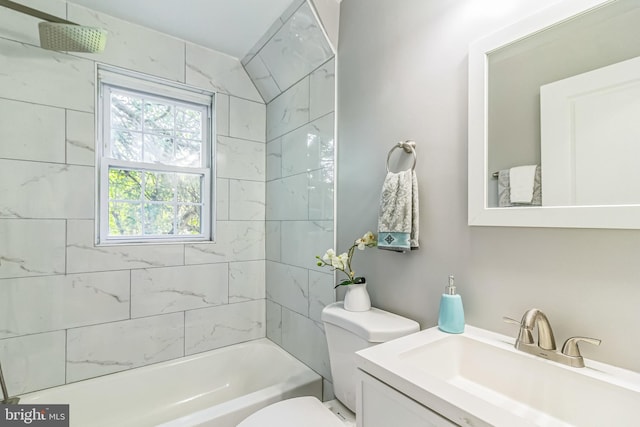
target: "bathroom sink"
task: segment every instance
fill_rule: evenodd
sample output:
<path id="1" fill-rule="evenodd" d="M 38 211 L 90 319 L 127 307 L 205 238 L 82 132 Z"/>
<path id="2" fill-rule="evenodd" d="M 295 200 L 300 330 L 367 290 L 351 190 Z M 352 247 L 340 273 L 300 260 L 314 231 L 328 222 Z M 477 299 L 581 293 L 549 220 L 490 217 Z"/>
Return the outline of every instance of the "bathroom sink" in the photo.
<path id="1" fill-rule="evenodd" d="M 501 335 L 467 325 L 463 334 L 447 334 L 433 328 L 357 352 L 358 367 L 461 426 L 633 426 L 638 425 L 640 402 L 640 374 L 586 359 L 586 368 L 573 368 L 516 350 L 513 346 L 514 338 Z"/>

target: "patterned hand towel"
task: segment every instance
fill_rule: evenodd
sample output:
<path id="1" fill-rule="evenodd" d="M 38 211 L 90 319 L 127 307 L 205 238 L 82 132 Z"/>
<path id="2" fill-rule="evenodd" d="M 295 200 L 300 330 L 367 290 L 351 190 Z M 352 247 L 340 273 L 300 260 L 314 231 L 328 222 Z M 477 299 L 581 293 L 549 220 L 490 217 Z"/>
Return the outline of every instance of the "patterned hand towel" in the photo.
<path id="1" fill-rule="evenodd" d="M 499 170 L 498 178 L 498 207 L 525 206 L 542 206 L 541 171 L 540 165 L 537 165 L 535 172 L 533 194 L 531 202 L 532 203 L 524 204 L 511 203 L 510 169 Z"/>
<path id="2" fill-rule="evenodd" d="M 397 173 L 388 172 L 382 187 L 378 225 L 378 248 L 402 252 L 419 248 L 418 237 L 419 233 L 418 186 L 415 171 L 408 170 Z"/>

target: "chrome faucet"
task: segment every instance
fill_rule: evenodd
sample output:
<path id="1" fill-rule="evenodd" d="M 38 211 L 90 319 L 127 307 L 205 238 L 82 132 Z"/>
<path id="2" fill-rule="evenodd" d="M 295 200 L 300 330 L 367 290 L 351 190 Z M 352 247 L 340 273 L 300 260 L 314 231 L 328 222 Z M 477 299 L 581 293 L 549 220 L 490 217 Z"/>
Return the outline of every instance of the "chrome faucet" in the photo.
<path id="1" fill-rule="evenodd" d="M 582 337 L 574 337 L 567 339 L 564 344 L 561 352 L 556 351 L 556 347 L 555 340 L 551 326 L 547 317 L 541 310 L 534 308 L 525 312 L 520 322 L 511 318 L 503 317 L 504 322 L 516 324 L 520 326 L 519 332 L 514 346 L 518 350 L 550 360 L 574 367 L 585 367 L 584 360 L 579 351 L 578 342 L 582 341 L 596 345 L 600 345 L 601 341 L 597 339 Z M 537 343 L 534 342 L 533 335 L 534 327 L 538 331 Z"/>
<path id="2" fill-rule="evenodd" d="M 1 363 L 0 366 L 0 387 L 2 391 L 3 398 L 0 402 L 0 404 L 18 404 L 18 403 L 20 399 L 17 397 L 10 397 L 8 393 L 4 377 L 2 370 Z"/>

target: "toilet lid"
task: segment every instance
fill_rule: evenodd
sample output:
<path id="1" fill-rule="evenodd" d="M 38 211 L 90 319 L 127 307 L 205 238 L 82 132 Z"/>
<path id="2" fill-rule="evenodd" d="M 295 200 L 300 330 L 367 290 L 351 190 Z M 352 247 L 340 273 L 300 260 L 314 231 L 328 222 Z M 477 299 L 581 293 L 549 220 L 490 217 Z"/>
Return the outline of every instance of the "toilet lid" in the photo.
<path id="1" fill-rule="evenodd" d="M 273 404 L 262 409 L 253 414 L 240 423 L 237 427 L 298 427 L 302 426 L 307 427 L 345 427 L 345 425 L 327 408 L 316 398 L 307 396 L 303 397 L 289 399 Z"/>

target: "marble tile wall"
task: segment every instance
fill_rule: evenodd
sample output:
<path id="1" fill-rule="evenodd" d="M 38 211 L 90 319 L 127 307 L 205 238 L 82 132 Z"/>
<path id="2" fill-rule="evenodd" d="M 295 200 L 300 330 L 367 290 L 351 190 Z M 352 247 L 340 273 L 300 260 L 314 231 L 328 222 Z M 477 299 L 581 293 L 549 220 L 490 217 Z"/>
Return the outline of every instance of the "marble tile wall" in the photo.
<path id="1" fill-rule="evenodd" d="M 170 359 L 265 336 L 266 299 L 266 105 L 239 60 L 60 0 L 21 0 L 24 4 L 70 20 L 106 28 L 109 33 L 106 51 L 100 55 L 58 53 L 38 48 L 37 19 L 6 9 L 0 15 L 0 247 L 0 356 L 11 393 L 18 394 Z M 95 82 L 96 61 L 106 63 L 216 91 L 217 170 L 216 195 L 216 242 L 193 244 L 94 246 Z M 319 292 L 313 293 L 315 299 L 325 298 Z"/>
<path id="2" fill-rule="evenodd" d="M 325 399 L 332 398 L 331 375 L 324 329 L 320 317 L 322 308 L 335 300 L 334 275 L 327 270 L 318 268 L 315 263 L 315 255 L 321 255 L 329 248 L 334 246 L 334 194 L 335 60 L 309 2 L 296 1 L 242 62 L 266 102 L 266 230 L 266 332 L 268 337 L 309 366 L 325 378 Z"/>

